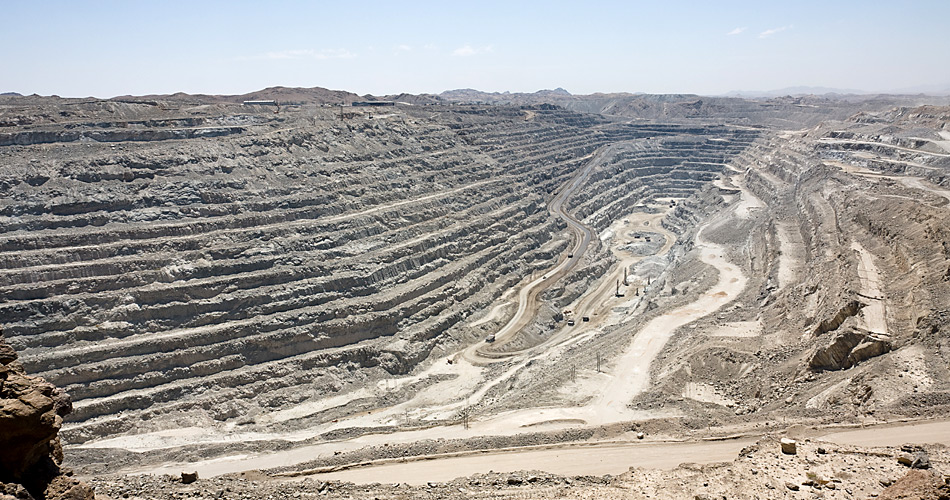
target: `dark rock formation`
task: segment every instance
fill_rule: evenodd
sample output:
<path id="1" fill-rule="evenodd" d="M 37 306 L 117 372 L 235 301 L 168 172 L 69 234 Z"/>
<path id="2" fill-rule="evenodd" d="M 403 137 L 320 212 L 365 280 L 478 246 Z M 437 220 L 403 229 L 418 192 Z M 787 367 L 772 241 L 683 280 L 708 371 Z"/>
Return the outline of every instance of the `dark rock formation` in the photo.
<path id="1" fill-rule="evenodd" d="M 91 487 L 69 476 L 69 472 L 60 468 L 63 458 L 62 450 L 57 434 L 62 424 L 62 417 L 71 412 L 72 406 L 68 394 L 40 378 L 28 376 L 17 361 L 16 353 L 0 335 L 0 447 L 3 451 L 0 455 L 0 498 L 71 499 L 93 499 L 94 495 Z"/>
<path id="2" fill-rule="evenodd" d="M 858 314 L 862 308 L 866 307 L 866 304 L 860 302 L 855 300 L 852 300 L 838 311 L 834 316 L 823 320 L 815 330 L 815 335 L 821 335 L 828 332 L 836 330 L 839 327 L 849 318 Z"/>
<path id="3" fill-rule="evenodd" d="M 891 350 L 891 341 L 882 335 L 854 330 L 848 330 L 837 334 L 830 342 L 817 348 L 809 363 L 810 368 L 817 370 L 839 370 L 849 368 L 860 362 L 885 353 Z"/>

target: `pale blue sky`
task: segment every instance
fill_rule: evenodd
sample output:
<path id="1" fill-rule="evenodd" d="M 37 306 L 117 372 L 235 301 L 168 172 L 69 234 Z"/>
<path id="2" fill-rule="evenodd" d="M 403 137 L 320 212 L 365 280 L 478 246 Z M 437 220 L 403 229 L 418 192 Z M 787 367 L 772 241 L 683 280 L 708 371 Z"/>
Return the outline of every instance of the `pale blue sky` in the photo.
<path id="1" fill-rule="evenodd" d="M 765 90 L 804 85 L 881 91 L 928 85 L 950 87 L 950 0 L 923 1 L 679 2 L 668 1 L 504 2 L 378 2 L 366 0 L 348 2 L 76 1 L 53 2 L 0 0 L 4 20 L 0 35 L 0 91 L 98 97 L 172 92 L 238 94 L 276 85 L 340 89 L 373 94 L 437 92 L 458 88 L 527 92 L 560 86 L 574 93 L 627 92 L 720 94 L 732 90 Z"/>

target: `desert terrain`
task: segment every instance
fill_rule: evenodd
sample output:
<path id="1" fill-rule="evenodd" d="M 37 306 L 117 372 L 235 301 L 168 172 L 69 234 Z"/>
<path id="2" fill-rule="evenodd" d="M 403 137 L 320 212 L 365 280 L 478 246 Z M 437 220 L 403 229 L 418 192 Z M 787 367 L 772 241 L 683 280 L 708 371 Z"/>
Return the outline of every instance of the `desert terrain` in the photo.
<path id="1" fill-rule="evenodd" d="M 939 495 L 950 469 L 950 336 L 950 106 L 939 98 L 900 96 L 750 99 L 636 95 L 488 94 L 469 91 L 373 98 L 322 89 L 274 88 L 243 96 L 130 96 L 105 100 L 25 96 L 0 96 L 0 329 L 25 370 L 70 393 L 73 405 L 59 432 L 67 465 L 103 498 L 470 497 L 503 498 L 887 498 L 905 490 Z M 781 438 L 796 439 L 796 452 L 782 453 Z M 198 472 L 199 481 L 183 485 L 181 472 Z"/>

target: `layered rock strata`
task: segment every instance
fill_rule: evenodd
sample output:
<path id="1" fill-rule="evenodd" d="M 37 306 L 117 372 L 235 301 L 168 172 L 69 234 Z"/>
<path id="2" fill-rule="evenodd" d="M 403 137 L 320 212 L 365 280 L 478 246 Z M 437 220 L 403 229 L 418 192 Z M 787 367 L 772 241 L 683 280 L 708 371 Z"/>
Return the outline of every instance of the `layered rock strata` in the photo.
<path id="1" fill-rule="evenodd" d="M 228 105 L 204 106 L 77 102 L 65 119 L 54 115 L 3 131 L 14 140 L 0 149 L 5 168 L 0 183 L 0 319 L 27 368 L 68 389 L 76 401 L 67 436 L 74 443 L 132 429 L 166 428 L 177 420 L 250 423 L 259 412 L 333 393 L 371 378 L 407 372 L 442 343 L 471 340 L 463 321 L 530 273 L 550 265 L 567 243 L 555 237 L 565 226 L 547 210 L 547 201 L 599 148 L 624 143 L 571 204 L 597 228 L 638 204 L 658 196 L 685 197 L 716 176 L 726 161 L 750 145 L 757 132 L 726 127 L 616 124 L 597 116 L 547 109 L 471 106 L 397 108 L 384 112 L 360 111 L 341 121 L 336 109 L 302 106 L 283 109 L 279 115 Z"/>

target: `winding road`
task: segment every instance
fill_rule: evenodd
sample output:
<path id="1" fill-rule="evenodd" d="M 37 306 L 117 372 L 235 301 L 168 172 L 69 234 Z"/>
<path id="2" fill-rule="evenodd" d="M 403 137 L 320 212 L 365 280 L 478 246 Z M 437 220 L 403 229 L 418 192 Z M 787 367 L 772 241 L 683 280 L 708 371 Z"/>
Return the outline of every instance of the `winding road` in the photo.
<path id="1" fill-rule="evenodd" d="M 512 318 L 496 333 L 492 351 L 497 352 L 488 352 L 484 344 L 478 344 L 467 350 L 463 354 L 470 362 L 482 364 L 496 362 L 507 357 L 503 353 L 500 357 L 497 349 L 510 341 L 517 333 L 532 321 L 538 306 L 538 295 L 571 271 L 580 261 L 587 249 L 593 237 L 594 231 L 565 210 L 565 204 L 586 181 L 592 171 L 603 162 L 613 151 L 617 145 L 607 145 L 592 153 L 590 162 L 561 188 L 549 204 L 549 211 L 566 222 L 575 237 L 575 243 L 568 258 L 560 261 L 540 278 L 535 279 L 521 288 L 518 295 L 518 307 Z"/>

